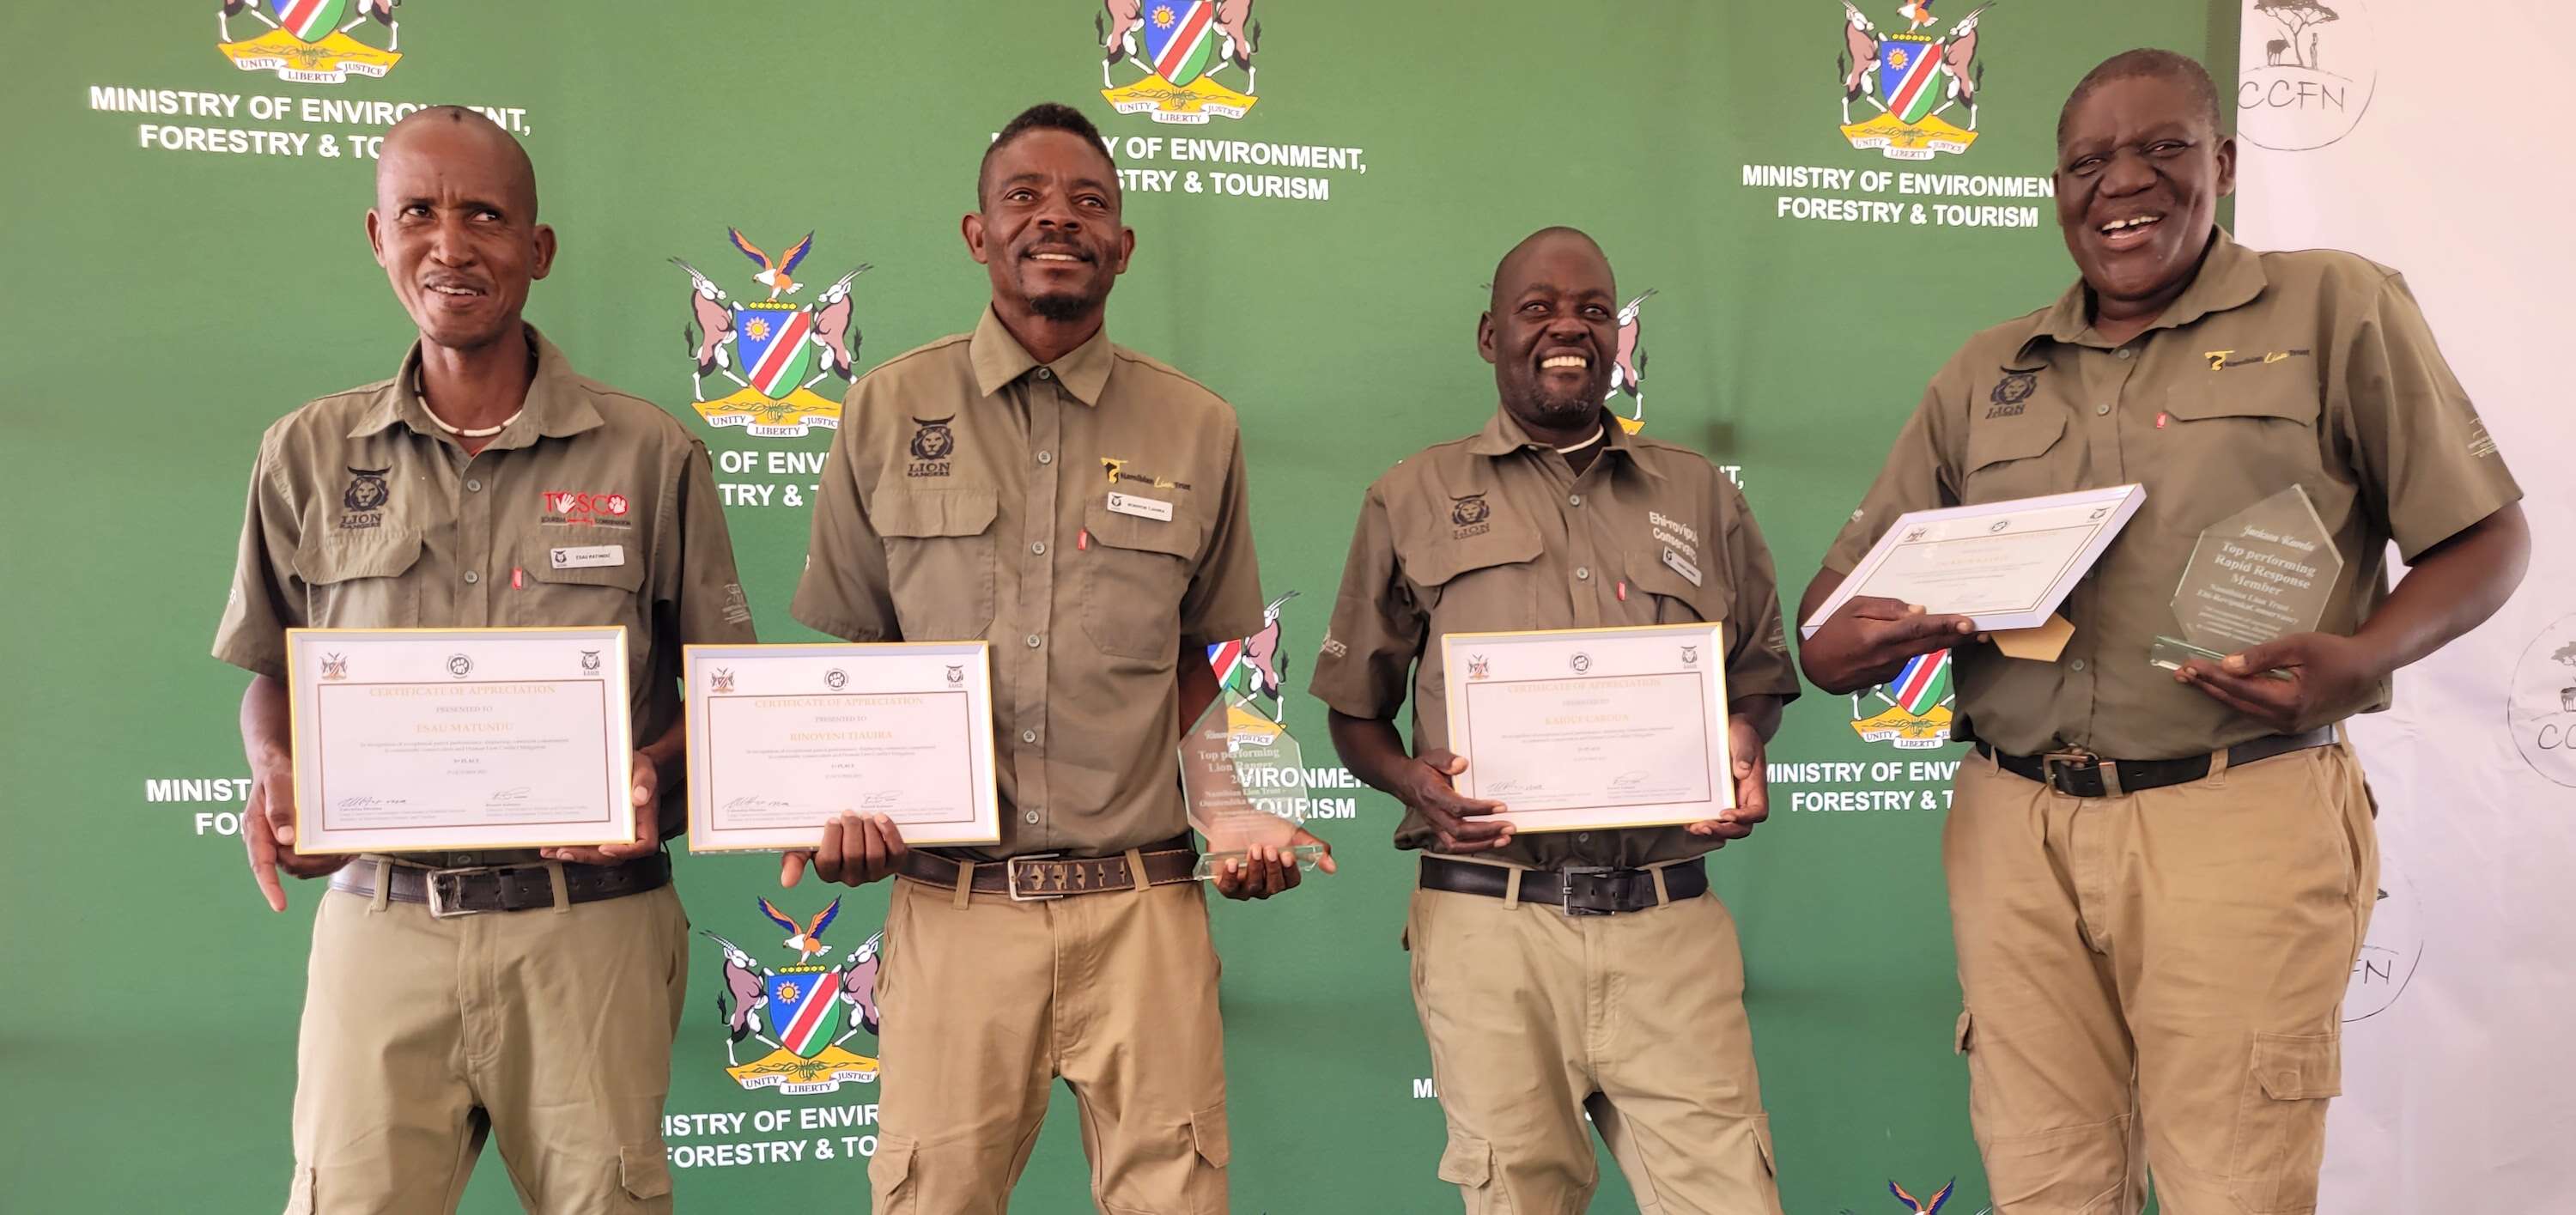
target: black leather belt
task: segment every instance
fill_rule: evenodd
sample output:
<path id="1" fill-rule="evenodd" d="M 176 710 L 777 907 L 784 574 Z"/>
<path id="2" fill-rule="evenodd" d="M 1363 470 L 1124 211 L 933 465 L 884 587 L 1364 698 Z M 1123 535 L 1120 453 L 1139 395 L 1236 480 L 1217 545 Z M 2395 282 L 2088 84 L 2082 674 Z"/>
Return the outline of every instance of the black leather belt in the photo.
<path id="1" fill-rule="evenodd" d="M 379 868 L 390 870 L 387 898 L 396 902 L 428 905 L 434 917 L 549 908 L 555 905 L 554 885 L 546 863 L 434 870 L 397 862 L 386 867 L 371 859 L 360 859 L 333 873 L 330 889 L 359 897 L 374 898 Z M 600 901 L 646 892 L 669 884 L 672 863 L 666 851 L 615 866 L 562 863 L 568 902 L 577 904 Z"/>
<path id="2" fill-rule="evenodd" d="M 2017 756 L 1998 753 L 1982 740 L 1975 745 L 1980 756 L 1991 756 L 2004 770 L 2075 797 L 2123 796 L 2154 788 L 2199 781 L 2209 774 L 2212 756 L 2203 754 L 2163 760 L 2117 761 L 2080 753 L 2062 753 L 2039 756 Z M 2304 749 L 2332 745 L 2336 740 L 2335 726 L 2326 726 L 2300 734 L 2267 736 L 2229 747 L 2226 762 L 2232 768 Z"/>
<path id="3" fill-rule="evenodd" d="M 1659 906 L 1653 868 L 1568 867 L 1561 869 L 1521 869 L 1519 901 L 1561 908 L 1569 915 L 1607 915 L 1642 911 Z M 1427 856 L 1421 858 L 1419 884 L 1422 888 L 1499 898 L 1505 897 L 1513 868 Z M 1698 897 L 1709 889 L 1704 857 L 1661 866 L 1666 896 L 1672 903 Z"/>
<path id="4" fill-rule="evenodd" d="M 1042 901 L 1074 896 L 1136 889 L 1139 881 L 1124 853 L 1093 857 L 1068 857 L 1058 854 L 1029 854 L 993 861 L 974 861 L 971 875 L 965 877 L 971 892 L 1009 896 L 1014 901 Z M 1157 886 L 1196 881 L 1197 853 L 1186 833 L 1141 849 L 1142 885 Z M 897 872 L 905 878 L 953 892 L 967 863 L 919 850 L 909 851 Z"/>

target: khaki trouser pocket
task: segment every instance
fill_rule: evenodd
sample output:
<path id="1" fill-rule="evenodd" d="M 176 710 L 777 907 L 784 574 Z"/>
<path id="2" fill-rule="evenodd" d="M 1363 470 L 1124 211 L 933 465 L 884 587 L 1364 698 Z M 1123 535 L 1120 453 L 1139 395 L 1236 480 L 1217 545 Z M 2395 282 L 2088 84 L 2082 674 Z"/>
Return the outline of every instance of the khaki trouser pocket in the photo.
<path id="1" fill-rule="evenodd" d="M 1508 1215 L 1510 1209 L 1507 1193 L 1493 1183 L 1494 1151 L 1487 1140 L 1452 1129 L 1449 1133 L 1446 1146 L 1439 1162 L 1437 1174 L 1440 1179 L 1458 1185 L 1461 1189 L 1467 1215 Z"/>
<path id="2" fill-rule="evenodd" d="M 1228 1181 L 1226 1170 L 1230 1162 L 1230 1133 L 1225 1105 L 1221 1102 L 1192 1113 L 1189 1130 L 1194 1158 L 1187 1188 L 1192 1209 L 1200 1215 L 1226 1215 L 1228 1208 Z"/>
<path id="3" fill-rule="evenodd" d="M 1765 1175 L 1775 1180 L 1778 1175 L 1776 1152 L 1767 1115 L 1752 1119 L 1752 1131 Z"/>
<path id="4" fill-rule="evenodd" d="M 289 1198 L 283 1215 L 315 1215 L 316 1207 L 315 1184 L 316 1170 L 299 1160 L 291 1177 Z"/>
<path id="5" fill-rule="evenodd" d="M 880 1215 L 910 1215 L 918 1208 L 918 1194 L 912 1178 L 916 1144 L 911 1138 L 883 1134 L 867 1168 L 872 1194 L 871 1210 Z"/>
<path id="6" fill-rule="evenodd" d="M 638 1211 L 668 1211 L 671 1205 L 672 1184 L 664 1151 L 656 1145 L 629 1145 L 620 1149 L 619 1170 L 620 1186 Z"/>
<path id="7" fill-rule="evenodd" d="M 2293 1215 L 2314 1210 L 2321 1167 L 2328 1099 L 2341 1094 L 2339 1032 L 2313 1035 L 2256 1034 L 2240 1098 L 2229 1171 L 2231 1195 L 2247 1210 L 2262 1215 Z"/>

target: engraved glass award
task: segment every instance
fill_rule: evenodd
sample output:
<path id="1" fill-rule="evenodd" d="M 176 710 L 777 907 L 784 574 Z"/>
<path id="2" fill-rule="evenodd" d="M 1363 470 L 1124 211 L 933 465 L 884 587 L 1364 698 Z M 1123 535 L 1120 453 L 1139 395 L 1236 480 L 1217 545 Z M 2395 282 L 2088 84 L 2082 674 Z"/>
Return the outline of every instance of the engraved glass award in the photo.
<path id="1" fill-rule="evenodd" d="M 1244 858 L 1254 847 L 1272 847 L 1291 851 L 1300 867 L 1311 868 L 1324 851 L 1318 844 L 1291 845 L 1309 809 L 1299 744 L 1282 727 L 1254 709 L 1243 696 L 1230 690 L 1221 693 L 1184 733 L 1179 756 L 1188 821 L 1206 840 L 1195 876 L 1211 879 L 1226 860 Z"/>
<path id="2" fill-rule="evenodd" d="M 2171 670 L 2196 657 L 2218 662 L 2228 655 L 2288 634 L 2315 630 L 2341 572 L 2344 561 L 2304 489 L 2296 484 L 2205 529 L 2196 543 L 2172 603 L 2180 636 L 2158 636 L 2150 652 L 2151 664 Z"/>

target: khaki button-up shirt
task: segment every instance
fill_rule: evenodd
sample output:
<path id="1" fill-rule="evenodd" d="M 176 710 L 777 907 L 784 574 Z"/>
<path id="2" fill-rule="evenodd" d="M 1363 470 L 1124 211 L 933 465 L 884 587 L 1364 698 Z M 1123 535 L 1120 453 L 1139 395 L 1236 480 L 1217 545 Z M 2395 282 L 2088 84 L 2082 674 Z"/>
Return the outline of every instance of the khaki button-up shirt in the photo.
<path id="1" fill-rule="evenodd" d="M 1608 426 L 1603 450 L 1578 477 L 1555 451 L 1533 441 L 1512 417 L 1499 411 L 1480 434 L 1434 446 L 1398 464 L 1368 489 L 1310 691 L 1333 710 L 1358 718 L 1393 719 L 1412 692 L 1414 753 L 1449 746 L 1441 638 L 1450 633 L 1722 622 L 1728 696 L 1798 696 L 1800 685 L 1786 649 L 1772 559 L 1740 490 L 1697 452 Z M 1542 868 L 1576 865 L 1634 866 L 1683 859 L 1710 851 L 1719 841 L 1665 827 L 1518 834 L 1507 848 L 1477 855 Z M 1409 812 L 1395 833 L 1398 848 L 1425 848 L 1434 834 L 1421 814 Z"/>
<path id="2" fill-rule="evenodd" d="M 895 357 L 852 384 L 815 506 L 808 563 L 790 612 L 811 627 L 851 641 L 989 640 L 1002 838 L 998 845 L 956 852 L 984 859 L 1035 853 L 1105 855 L 1167 839 L 1187 829 L 1178 779 L 1177 661 L 1182 650 L 1253 633 L 1263 622 L 1240 438 L 1233 409 L 1214 393 L 1164 364 L 1111 343 L 1103 332 L 1052 364 L 1039 365 L 987 309 L 979 327 Z"/>
<path id="3" fill-rule="evenodd" d="M 625 627 L 635 743 L 656 740 L 679 718 L 681 645 L 749 643 L 755 638 L 705 448 L 660 407 L 575 374 L 560 351 L 530 329 L 538 363 L 520 416 L 473 457 L 437 427 L 416 395 L 417 344 L 391 379 L 314 400 L 267 428 L 251 479 L 233 588 L 214 643 L 214 656 L 258 674 L 285 678 L 285 629 L 296 628 Z M 557 548 L 614 548 L 615 563 L 558 569 L 551 558 Z M 665 789 L 662 810 L 666 835 L 686 824 L 681 790 Z"/>
<path id="4" fill-rule="evenodd" d="M 1975 736 L 2010 754 L 2038 754 L 2067 745 L 2117 759 L 2154 759 L 2214 751 L 2270 732 L 2147 661 L 2157 635 L 2180 635 L 2172 601 L 2201 530 L 2294 485 L 2305 488 L 2344 562 L 2319 631 L 2350 636 L 2387 594 L 2385 550 L 2392 539 L 2408 560 L 2521 497 L 2519 489 L 2437 346 L 2417 304 L 2396 272 L 2346 253 L 2248 251 L 2221 230 L 2195 280 L 2150 330 L 2115 348 L 2092 331 L 2086 287 L 2079 281 L 2053 306 L 1977 334 L 1935 377 L 1880 474 L 1823 562 L 1846 574 L 1901 512 L 2141 482 L 2148 500 L 2061 609 L 2076 630 L 2057 662 L 2007 659 L 1990 646 L 1962 645 L 1954 655 L 1958 703 Z M 2383 681 L 2367 710 L 2386 708 L 2391 690 Z"/>

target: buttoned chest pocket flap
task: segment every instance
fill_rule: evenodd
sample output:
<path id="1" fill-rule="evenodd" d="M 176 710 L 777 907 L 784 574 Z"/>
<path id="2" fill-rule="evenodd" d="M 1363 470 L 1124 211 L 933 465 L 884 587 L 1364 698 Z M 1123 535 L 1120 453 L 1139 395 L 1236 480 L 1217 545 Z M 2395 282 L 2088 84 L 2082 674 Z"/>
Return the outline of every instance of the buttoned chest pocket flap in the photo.
<path id="1" fill-rule="evenodd" d="M 1438 528 L 1401 547 L 1400 556 L 1407 576 L 1420 588 L 1424 609 L 1433 615 L 1438 632 L 1518 630 L 1536 627 L 1536 580 L 1532 566 L 1544 549 L 1536 529 L 1525 526 L 1500 526 L 1478 535 L 1458 539 Z"/>
<path id="2" fill-rule="evenodd" d="M 1667 548 L 1633 551 L 1629 556 L 1629 579 L 1635 593 L 1651 596 L 1654 611 L 1653 624 L 1669 624 L 1724 621 L 1733 601 L 1719 570 L 1704 564 L 1690 568 L 1699 578 L 1695 583 L 1688 574 L 1673 567 L 1678 562 L 1687 566 L 1696 559 L 1690 554 Z"/>
<path id="3" fill-rule="evenodd" d="M 1076 555 L 1082 570 L 1082 615 L 1085 631 L 1102 652 L 1124 657 L 1157 660 L 1174 658 L 1179 647 L 1179 609 L 1192 567 L 1198 562 L 1208 537 L 1208 524 L 1185 509 L 1176 509 L 1168 521 L 1111 512 L 1103 502 L 1087 503 L 1083 516 L 1088 542 Z"/>
<path id="4" fill-rule="evenodd" d="M 2303 485 L 2322 519 L 2331 524 L 2346 515 L 2354 496 L 2350 486 L 2326 475 L 2319 432 L 2320 404 L 2312 378 L 2270 374 L 2279 368 L 2244 368 L 2183 382 L 2168 390 L 2163 407 L 2168 420 L 2158 437 L 2162 443 L 2148 476 L 2148 509 L 2169 528 L 2196 536 L 2203 529 L 2295 484 Z"/>
<path id="5" fill-rule="evenodd" d="M 539 627 L 586 627 L 623 626 L 629 630 L 630 665 L 647 657 L 643 643 L 649 634 L 641 597 L 647 553 L 630 531 L 609 538 L 586 534 L 591 529 L 538 528 L 525 534 L 518 549 L 522 586 L 494 591 L 512 597 L 509 611 L 494 613 L 494 622 Z"/>
<path id="6" fill-rule="evenodd" d="M 905 639 L 915 641 L 967 640 L 984 637 L 995 615 L 995 541 L 991 534 L 998 510 L 997 494 L 988 488 L 886 490 L 879 492 L 869 504 L 870 520 L 885 544 L 890 590 Z M 815 554 L 814 559 L 829 560 L 829 554 Z"/>
<path id="7" fill-rule="evenodd" d="M 422 555 L 423 543 L 420 533 L 412 528 L 382 527 L 357 531 L 332 531 L 299 546 L 292 562 L 297 578 L 307 586 L 306 623 L 314 627 L 363 628 L 404 628 L 418 625 L 418 580 L 407 576 Z"/>
<path id="8" fill-rule="evenodd" d="M 2057 457 L 2068 423 L 2062 410 L 2035 402 L 2030 412 L 2018 417 L 1970 423 L 1961 496 L 1963 504 L 1995 502 L 2072 490 L 2073 469 Z"/>

